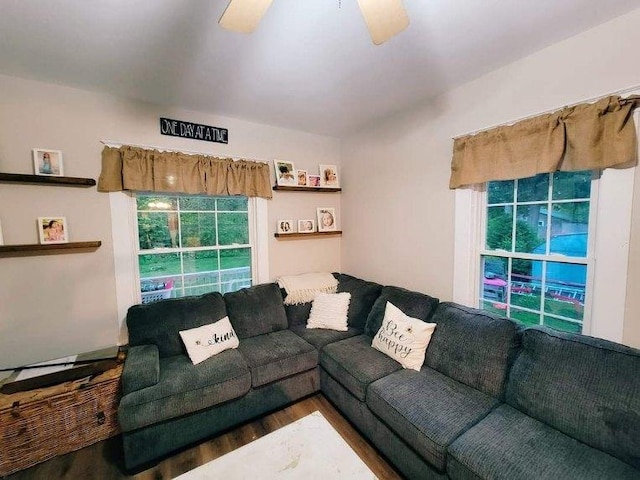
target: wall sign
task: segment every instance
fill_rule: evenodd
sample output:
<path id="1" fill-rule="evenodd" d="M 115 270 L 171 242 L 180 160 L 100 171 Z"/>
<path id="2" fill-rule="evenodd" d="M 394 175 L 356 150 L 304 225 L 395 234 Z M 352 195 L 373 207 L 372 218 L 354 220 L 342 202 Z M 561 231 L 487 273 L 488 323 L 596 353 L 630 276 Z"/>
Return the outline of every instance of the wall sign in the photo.
<path id="1" fill-rule="evenodd" d="M 219 143 L 228 144 L 228 131 L 227 129 L 166 118 L 160 117 L 160 128 L 161 134 L 165 135 Z"/>

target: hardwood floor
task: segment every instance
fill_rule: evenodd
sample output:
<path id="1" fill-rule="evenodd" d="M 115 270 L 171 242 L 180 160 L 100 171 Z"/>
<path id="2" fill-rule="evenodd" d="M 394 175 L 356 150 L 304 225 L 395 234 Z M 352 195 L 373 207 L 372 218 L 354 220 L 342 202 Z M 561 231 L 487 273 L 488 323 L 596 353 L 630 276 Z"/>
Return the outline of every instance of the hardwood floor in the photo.
<path id="1" fill-rule="evenodd" d="M 75 452 L 60 456 L 7 477 L 8 480 L 98 479 L 102 480 L 119 479 L 153 480 L 171 479 L 293 422 L 315 411 L 320 411 L 379 479 L 390 480 L 402 478 L 332 405 L 322 394 L 316 394 L 286 408 L 249 423 L 160 461 L 157 465 L 134 475 L 124 474 L 121 441 L 119 436 L 98 443 Z"/>

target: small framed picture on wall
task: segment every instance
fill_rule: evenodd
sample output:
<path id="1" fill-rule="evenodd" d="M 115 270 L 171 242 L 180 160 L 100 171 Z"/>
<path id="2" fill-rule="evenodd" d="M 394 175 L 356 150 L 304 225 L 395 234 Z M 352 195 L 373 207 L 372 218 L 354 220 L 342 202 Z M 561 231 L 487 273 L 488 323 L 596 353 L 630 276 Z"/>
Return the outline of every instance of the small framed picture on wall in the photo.
<path id="1" fill-rule="evenodd" d="M 308 186 L 311 187 L 320 187 L 320 175 L 309 174 L 308 177 Z"/>
<path id="2" fill-rule="evenodd" d="M 310 219 L 306 219 L 308 220 L 298 220 L 298 233 L 313 233 L 315 230 L 315 221 Z"/>
<path id="3" fill-rule="evenodd" d="M 40 149 L 33 149 L 34 172 L 36 175 L 55 176 L 64 176 L 63 167 L 62 152 L 58 150 Z"/>
<path id="4" fill-rule="evenodd" d="M 297 186 L 297 180 L 295 174 L 295 168 L 293 163 L 291 162 L 279 160 L 274 160 L 274 164 L 277 186 Z"/>
<path id="5" fill-rule="evenodd" d="M 3 233 L 2 232 L 2 226 L 0 222 L 0 246 L 4 245 Z"/>
<path id="6" fill-rule="evenodd" d="M 54 216 L 52 217 L 38 217 L 37 223 L 38 223 L 39 236 L 41 244 L 53 244 L 68 243 L 68 228 L 66 218 L 61 216 Z"/>
<path id="7" fill-rule="evenodd" d="M 286 219 L 284 220 L 278 220 L 277 223 L 277 233 L 282 234 L 294 233 L 293 230 L 293 220 L 290 220 Z"/>
<path id="8" fill-rule="evenodd" d="M 336 223 L 335 208 L 317 208 L 318 231 L 323 232 L 336 231 Z"/>
<path id="9" fill-rule="evenodd" d="M 297 186 L 307 186 L 308 184 L 308 178 L 307 171 L 305 170 L 296 170 Z"/>
<path id="10" fill-rule="evenodd" d="M 320 175 L 320 187 L 340 188 L 337 166 L 333 165 L 324 165 L 319 165 Z"/>

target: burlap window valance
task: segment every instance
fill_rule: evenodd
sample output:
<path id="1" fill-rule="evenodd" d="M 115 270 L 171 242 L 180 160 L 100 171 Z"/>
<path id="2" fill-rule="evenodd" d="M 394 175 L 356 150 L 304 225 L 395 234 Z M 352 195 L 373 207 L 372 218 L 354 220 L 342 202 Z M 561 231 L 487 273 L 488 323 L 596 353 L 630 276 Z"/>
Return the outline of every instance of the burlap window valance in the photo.
<path id="1" fill-rule="evenodd" d="M 610 96 L 591 104 L 583 104 L 565 108 L 556 112 L 521 121 L 509 126 L 502 126 L 473 135 L 462 136 L 454 141 L 450 183 L 451 189 L 494 180 L 507 180 L 530 177 L 540 173 L 547 173 L 559 170 L 568 171 L 631 167 L 637 164 L 637 142 L 635 125 L 633 119 L 633 109 L 640 104 L 640 96 L 625 98 Z"/>
<path id="2" fill-rule="evenodd" d="M 109 192 L 125 190 L 215 195 L 243 195 L 251 197 L 272 198 L 272 192 L 268 164 L 254 161 L 225 159 L 202 155 L 193 155 L 176 152 L 164 152 L 128 146 L 123 146 L 119 148 L 105 147 L 102 153 L 102 170 L 98 183 L 98 191 Z"/>

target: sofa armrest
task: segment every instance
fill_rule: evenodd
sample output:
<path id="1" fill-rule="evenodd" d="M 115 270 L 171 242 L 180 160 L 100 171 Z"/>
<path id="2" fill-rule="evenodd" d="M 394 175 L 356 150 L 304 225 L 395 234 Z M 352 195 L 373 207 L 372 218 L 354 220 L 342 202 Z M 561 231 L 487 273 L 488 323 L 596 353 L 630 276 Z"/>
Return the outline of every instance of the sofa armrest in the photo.
<path id="1" fill-rule="evenodd" d="M 121 378 L 122 390 L 123 395 L 152 386 L 158 383 L 159 379 L 159 352 L 156 345 L 142 345 L 129 348 L 125 362 Z"/>

